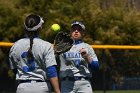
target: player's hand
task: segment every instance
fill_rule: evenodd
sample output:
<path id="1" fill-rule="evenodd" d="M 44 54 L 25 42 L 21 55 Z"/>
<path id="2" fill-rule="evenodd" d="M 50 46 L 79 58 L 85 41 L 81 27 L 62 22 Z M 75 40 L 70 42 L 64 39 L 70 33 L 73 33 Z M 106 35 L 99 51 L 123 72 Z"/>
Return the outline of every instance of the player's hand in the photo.
<path id="1" fill-rule="evenodd" d="M 90 63 L 92 60 L 89 54 L 88 55 L 88 51 L 84 48 L 80 49 L 81 56 L 88 62 Z"/>
<path id="2" fill-rule="evenodd" d="M 85 48 L 81 48 L 83 49 L 80 49 L 81 56 L 84 58 L 86 58 L 88 55 L 87 50 Z"/>

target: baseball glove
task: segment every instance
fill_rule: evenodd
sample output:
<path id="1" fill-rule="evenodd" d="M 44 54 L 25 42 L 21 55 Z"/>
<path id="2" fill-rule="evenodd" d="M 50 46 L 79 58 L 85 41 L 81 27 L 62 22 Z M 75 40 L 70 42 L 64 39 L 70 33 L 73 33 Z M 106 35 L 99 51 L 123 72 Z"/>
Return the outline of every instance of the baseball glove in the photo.
<path id="1" fill-rule="evenodd" d="M 71 39 L 70 35 L 68 33 L 64 32 L 59 32 L 56 36 L 54 42 L 54 48 L 55 54 L 59 54 L 58 55 L 62 53 L 67 52 L 69 49 L 70 51 L 71 46 L 72 48 L 73 43 L 73 39 Z"/>

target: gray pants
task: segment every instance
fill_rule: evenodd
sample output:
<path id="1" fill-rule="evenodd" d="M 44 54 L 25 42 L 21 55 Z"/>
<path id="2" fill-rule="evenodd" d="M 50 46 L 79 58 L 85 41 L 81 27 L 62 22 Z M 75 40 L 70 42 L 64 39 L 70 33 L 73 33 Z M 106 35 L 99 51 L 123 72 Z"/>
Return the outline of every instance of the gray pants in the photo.
<path id="1" fill-rule="evenodd" d="M 87 80 L 80 80 L 74 81 L 66 80 L 62 80 L 61 83 L 61 93 L 93 93 L 91 85 L 89 81 Z"/>
<path id="2" fill-rule="evenodd" d="M 21 83 L 18 85 L 16 93 L 50 93 L 48 87 L 47 83 L 45 82 L 41 82 L 31 81 L 33 82 Z"/>

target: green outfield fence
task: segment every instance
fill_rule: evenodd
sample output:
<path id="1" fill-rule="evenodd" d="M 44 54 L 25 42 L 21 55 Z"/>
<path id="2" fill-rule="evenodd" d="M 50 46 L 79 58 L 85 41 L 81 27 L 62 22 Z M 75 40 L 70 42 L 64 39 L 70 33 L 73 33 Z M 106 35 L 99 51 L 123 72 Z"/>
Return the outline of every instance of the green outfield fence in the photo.
<path id="1" fill-rule="evenodd" d="M 140 45 L 92 45 L 91 44 L 92 48 L 97 49 L 102 49 L 104 51 L 106 49 L 125 49 L 123 50 L 127 49 L 138 50 L 140 49 Z M 103 87 L 104 85 L 103 91 L 96 91 L 93 93 L 140 93 L 140 90 L 128 90 L 122 91 L 124 90 L 120 91 L 122 90 L 114 90 L 116 91 L 109 90 L 111 91 L 106 90 L 105 85 L 104 83 Z M 0 42 L 0 47 L 10 47 L 15 43 L 8 42 Z M 104 75 L 105 75 L 104 73 L 103 77 L 103 81 L 105 81 Z M 8 92 L 4 92 L 2 93 L 6 93 Z"/>

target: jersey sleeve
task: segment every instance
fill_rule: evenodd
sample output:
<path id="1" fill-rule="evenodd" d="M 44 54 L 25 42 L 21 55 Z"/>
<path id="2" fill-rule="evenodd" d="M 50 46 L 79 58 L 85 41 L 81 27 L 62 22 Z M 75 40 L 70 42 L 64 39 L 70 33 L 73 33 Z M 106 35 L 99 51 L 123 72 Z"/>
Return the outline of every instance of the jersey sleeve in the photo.
<path id="1" fill-rule="evenodd" d="M 17 60 L 16 57 L 16 55 L 14 51 L 15 47 L 15 43 L 11 48 L 9 53 L 9 57 L 10 67 L 11 69 L 15 69 L 17 67 L 14 65 L 16 60 Z"/>
<path id="2" fill-rule="evenodd" d="M 97 55 L 96 55 L 94 50 L 91 46 L 87 45 L 88 49 L 88 52 L 91 57 L 93 61 L 98 61 Z"/>
<path id="3" fill-rule="evenodd" d="M 92 70 L 96 70 L 99 69 L 99 64 L 98 59 L 93 48 L 90 46 L 88 46 L 88 50 L 89 48 L 88 52 L 91 58 L 92 58 L 92 62 L 89 64 L 88 65 Z"/>
<path id="4" fill-rule="evenodd" d="M 57 65 L 54 53 L 53 46 L 51 44 L 48 48 L 47 46 L 46 48 L 43 54 L 44 54 L 44 59 L 46 66 L 46 68 L 50 66 Z"/>

